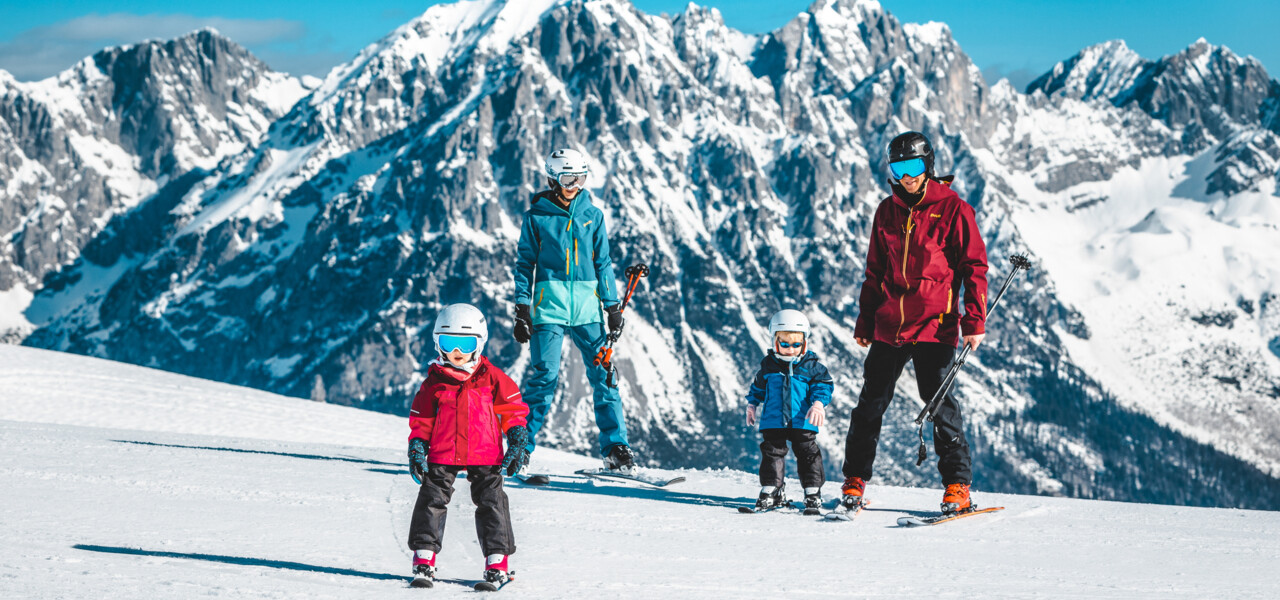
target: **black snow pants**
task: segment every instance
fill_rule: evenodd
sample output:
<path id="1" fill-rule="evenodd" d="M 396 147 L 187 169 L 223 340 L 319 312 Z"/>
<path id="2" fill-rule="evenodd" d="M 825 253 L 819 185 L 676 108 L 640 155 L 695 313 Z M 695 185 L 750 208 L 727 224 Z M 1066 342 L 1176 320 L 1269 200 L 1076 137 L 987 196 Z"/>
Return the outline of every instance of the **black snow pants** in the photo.
<path id="1" fill-rule="evenodd" d="M 516 549 L 511 524 L 508 498 L 503 488 L 503 477 L 499 466 L 467 466 L 466 471 L 473 502 L 476 506 L 475 521 L 477 536 L 484 554 L 514 554 Z M 439 553 L 445 527 L 448 505 L 452 496 L 457 475 L 464 467 L 438 464 L 430 464 L 419 491 L 410 525 L 408 545 L 411 550 L 423 549 Z"/>
<path id="2" fill-rule="evenodd" d="M 859 477 L 870 481 L 884 413 L 893 397 L 896 383 L 908 360 L 914 363 L 920 397 L 927 403 L 940 386 L 954 357 L 955 348 L 946 344 L 929 342 L 911 343 L 898 347 L 874 340 L 864 363 L 864 386 L 857 405 L 852 412 L 846 443 L 843 473 L 845 477 Z M 938 467 L 944 485 L 955 483 L 970 484 L 972 479 L 970 450 L 963 429 L 961 408 L 949 392 L 944 397 L 935 414 L 933 437 L 935 450 L 939 460 Z"/>
<path id="3" fill-rule="evenodd" d="M 793 451 L 796 457 L 800 480 L 804 488 L 820 487 L 825 480 L 825 475 L 821 451 L 816 441 L 816 432 L 800 429 L 773 428 L 760 430 L 764 440 L 760 443 L 761 459 L 759 475 L 761 485 L 779 487 L 783 485 L 785 473 L 785 459 L 788 451 L 787 442 L 791 442 Z"/>

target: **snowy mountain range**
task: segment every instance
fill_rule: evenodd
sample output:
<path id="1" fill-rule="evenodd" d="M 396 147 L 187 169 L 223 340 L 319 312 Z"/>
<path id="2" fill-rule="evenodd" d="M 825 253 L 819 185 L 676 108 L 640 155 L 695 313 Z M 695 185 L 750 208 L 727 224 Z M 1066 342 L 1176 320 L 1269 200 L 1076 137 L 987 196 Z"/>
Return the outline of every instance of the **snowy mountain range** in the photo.
<path id="1" fill-rule="evenodd" d="M 474 597 L 470 585 L 480 577 L 484 557 L 476 538 L 468 482 L 458 479 L 438 559 L 439 580 L 430 592 L 408 589 L 410 554 L 405 542 L 417 489 L 408 473 L 403 445 L 408 420 L 401 417 L 325 404 L 87 357 L 3 344 L 0 357 L 0 473 L 6 489 L 0 538 L 0 596 L 35 599 L 91 596 L 100 599 L 185 598 L 193 595 L 322 599 L 437 595 Z M 838 524 L 794 513 L 740 515 L 735 506 L 751 502 L 758 488 L 755 474 L 731 469 L 679 470 L 688 481 L 663 490 L 588 480 L 570 473 L 599 463 L 594 458 L 540 449 L 541 466 L 553 474 L 550 486 L 506 485 L 518 551 L 509 558 L 516 580 L 506 592 L 525 598 L 602 597 L 638 598 L 911 596 L 949 599 L 1053 597 L 1268 598 L 1274 595 L 1274 576 L 1267 574 L 1280 550 L 1280 512 L 1162 506 L 976 492 L 975 502 L 1005 510 L 924 530 L 897 527 L 897 518 L 935 511 L 942 490 L 875 485 L 868 488 L 872 505 L 851 522 Z M 945 565 L 921 556 L 925 547 L 951 549 Z M 824 488 L 829 499 L 839 484 L 833 481 Z M 793 499 L 800 483 L 789 480 Z"/>
<path id="2" fill-rule="evenodd" d="M 428 327 L 442 304 L 471 301 L 492 317 L 491 359 L 521 378 L 529 351 L 509 338 L 515 240 L 528 198 L 542 186 L 541 158 L 554 147 L 577 146 L 594 157 L 592 191 L 607 216 L 616 265 L 648 262 L 653 273 L 636 295 L 619 353 L 630 428 L 643 462 L 656 466 L 751 468 L 759 435 L 742 424 L 743 394 L 767 342 L 764 323 L 779 307 L 802 307 L 816 326 L 814 345 L 836 378 L 837 394 L 821 441 L 834 477 L 865 354 L 851 339 L 871 215 L 885 192 L 884 145 L 903 129 L 923 130 L 938 145 L 939 165 L 978 212 L 997 285 L 1012 253 L 1027 252 L 1037 267 L 1014 285 L 988 324 L 989 338 L 957 382 L 975 452 L 975 487 L 988 490 L 1200 505 L 1280 508 L 1280 136 L 1280 87 L 1257 62 L 1201 40 L 1175 55 L 1150 62 L 1117 41 L 1085 49 L 1018 92 L 1004 81 L 988 85 L 943 24 L 902 24 L 873 0 L 820 0 L 774 33 L 753 37 L 727 28 L 717 11 L 692 5 L 676 16 L 645 15 L 623 0 L 476 0 L 433 7 L 315 82 L 277 74 L 214 31 L 102 51 L 54 79 L 22 84 L 0 71 L 0 289 L 0 328 L 9 342 L 108 358 L 333 403 L 402 414 L 433 353 Z M 914 466 L 915 384 L 907 372 L 882 437 L 877 482 L 917 485 L 937 482 L 932 468 Z M 581 361 L 571 352 L 546 440 L 554 447 L 585 452 L 595 435 Z"/>

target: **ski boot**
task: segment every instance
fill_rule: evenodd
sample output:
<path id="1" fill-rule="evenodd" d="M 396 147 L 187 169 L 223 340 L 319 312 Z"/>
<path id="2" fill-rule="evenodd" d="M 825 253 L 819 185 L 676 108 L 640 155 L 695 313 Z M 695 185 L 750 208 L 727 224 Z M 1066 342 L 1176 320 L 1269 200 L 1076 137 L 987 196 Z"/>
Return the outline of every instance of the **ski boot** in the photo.
<path id="1" fill-rule="evenodd" d="M 511 575 L 508 570 L 508 555 L 496 554 L 487 557 L 484 575 L 484 580 L 474 585 L 475 591 L 497 591 L 503 587 L 512 580 Z"/>
<path id="2" fill-rule="evenodd" d="M 787 498 L 784 484 L 769 492 L 762 490 L 757 500 L 755 507 L 756 512 L 760 512 L 773 509 L 787 504 Z"/>
<path id="3" fill-rule="evenodd" d="M 817 515 L 821 514 L 822 504 L 822 500 L 820 492 L 816 492 L 814 493 L 806 493 L 803 501 L 804 507 L 802 512 L 806 515 Z"/>
<path id="4" fill-rule="evenodd" d="M 629 447 L 624 444 L 619 444 L 611 447 L 608 454 L 603 460 L 605 468 L 625 474 L 629 475 L 634 471 L 635 467 L 634 455 Z"/>
<path id="5" fill-rule="evenodd" d="M 942 512 L 947 515 L 959 513 L 967 511 L 972 508 L 969 491 L 969 484 L 953 483 L 947 486 L 944 495 L 941 505 Z"/>
<path id="6" fill-rule="evenodd" d="M 437 570 L 435 564 L 436 554 L 429 550 L 417 550 L 414 554 L 412 563 L 413 567 L 413 578 L 410 585 L 416 588 L 432 588 Z"/>
<path id="7" fill-rule="evenodd" d="M 842 486 L 842 496 L 841 503 L 848 508 L 864 503 L 865 482 L 861 477 L 848 477 Z"/>

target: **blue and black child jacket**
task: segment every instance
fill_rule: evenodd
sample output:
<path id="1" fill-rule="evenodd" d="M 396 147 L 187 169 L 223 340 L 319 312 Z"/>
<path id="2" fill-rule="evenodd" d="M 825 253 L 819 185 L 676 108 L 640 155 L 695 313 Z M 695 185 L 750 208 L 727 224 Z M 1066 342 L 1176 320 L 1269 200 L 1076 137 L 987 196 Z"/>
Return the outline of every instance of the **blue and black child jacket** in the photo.
<path id="1" fill-rule="evenodd" d="M 771 350 L 764 358 L 747 395 L 748 404 L 759 406 L 759 429 L 793 428 L 818 432 L 818 428 L 807 422 L 806 416 L 813 403 L 819 402 L 825 407 L 832 401 L 833 380 L 814 352 L 808 351 L 795 364 L 779 360 Z"/>

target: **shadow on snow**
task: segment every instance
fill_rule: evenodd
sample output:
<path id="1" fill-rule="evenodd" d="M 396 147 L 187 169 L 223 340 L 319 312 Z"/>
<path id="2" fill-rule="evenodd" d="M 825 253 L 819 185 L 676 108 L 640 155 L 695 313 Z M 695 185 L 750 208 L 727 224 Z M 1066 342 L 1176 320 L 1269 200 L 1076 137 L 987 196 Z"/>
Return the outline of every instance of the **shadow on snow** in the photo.
<path id="1" fill-rule="evenodd" d="M 176 444 L 167 444 L 152 442 L 129 440 L 111 440 L 115 442 L 149 446 L 189 449 L 223 451 L 228 452 L 271 455 L 315 460 L 339 461 L 366 464 L 394 466 L 402 466 L 398 463 L 393 463 L 382 461 L 349 457 L 308 454 L 221 447 L 212 447 Z"/>

